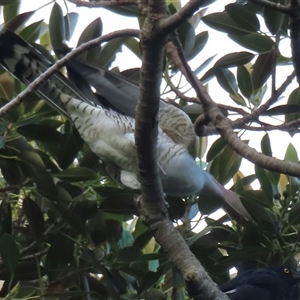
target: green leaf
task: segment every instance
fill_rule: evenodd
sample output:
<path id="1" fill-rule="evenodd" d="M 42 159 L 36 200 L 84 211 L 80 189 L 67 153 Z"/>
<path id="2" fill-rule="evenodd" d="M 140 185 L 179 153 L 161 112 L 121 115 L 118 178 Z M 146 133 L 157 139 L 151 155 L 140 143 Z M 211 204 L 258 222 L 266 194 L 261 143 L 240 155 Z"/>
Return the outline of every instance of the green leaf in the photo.
<path id="1" fill-rule="evenodd" d="M 285 16 L 283 13 L 276 10 L 266 7 L 265 6 L 263 15 L 265 23 L 269 31 L 274 35 L 276 35 L 280 30 Z M 274 0 L 271 2 L 274 2 L 280 4 L 285 4 L 285 0 Z"/>
<path id="2" fill-rule="evenodd" d="M 225 32 L 229 34 L 245 34 L 248 32 L 243 29 L 235 22 L 231 19 L 227 12 L 223 12 L 213 13 L 203 17 L 202 20 L 205 24 L 219 31 Z"/>
<path id="3" fill-rule="evenodd" d="M 227 54 L 221 58 L 215 63 L 214 68 L 218 68 L 216 67 L 223 68 L 228 68 L 243 65 L 248 63 L 253 59 L 255 55 L 249 52 L 243 51 L 239 52 L 236 52 Z"/>
<path id="4" fill-rule="evenodd" d="M 124 44 L 127 48 L 131 50 L 140 60 L 142 57 L 141 51 L 140 44 L 135 38 L 131 37 L 129 38 L 128 38 L 126 42 Z"/>
<path id="5" fill-rule="evenodd" d="M 178 35 L 183 48 L 184 53 L 187 58 L 188 60 L 190 56 L 194 47 L 196 39 L 195 35 L 195 31 L 192 25 L 188 22 L 184 22 L 177 30 Z"/>
<path id="6" fill-rule="evenodd" d="M 36 22 L 31 24 L 25 28 L 20 32 L 20 36 L 25 40 L 30 43 L 34 42 L 42 35 L 48 30 L 48 26 L 45 24 L 43 20 Z"/>
<path id="7" fill-rule="evenodd" d="M 120 250 L 120 251 L 117 258 L 118 262 L 128 264 L 136 262 L 142 254 L 142 252 L 138 247 L 132 246 L 130 247 L 126 247 Z"/>
<path id="8" fill-rule="evenodd" d="M 208 39 L 208 34 L 207 30 L 196 35 L 193 49 L 192 49 L 190 54 L 188 55 L 187 59 L 190 60 L 192 59 L 200 53 L 203 49 L 207 43 Z"/>
<path id="9" fill-rule="evenodd" d="M 50 38 L 53 49 L 58 50 L 65 49 L 65 47 L 64 43 L 66 40 L 66 35 L 65 22 L 62 9 L 61 8 L 59 4 L 55 3 L 53 6 L 50 16 L 49 23 L 49 28 Z"/>
<path id="10" fill-rule="evenodd" d="M 235 77 L 233 73 L 227 69 L 217 69 L 215 72 L 217 79 L 218 82 L 222 88 L 230 94 L 234 94 L 237 93 L 238 89 L 237 83 Z"/>
<path id="11" fill-rule="evenodd" d="M 287 148 L 285 153 L 284 160 L 286 160 L 296 163 L 300 162 L 299 161 L 299 160 L 296 148 L 292 145 L 294 144 L 289 143 L 288 147 Z"/>
<path id="12" fill-rule="evenodd" d="M 262 139 L 261 141 L 261 145 L 262 153 L 268 156 L 272 157 L 272 152 L 270 140 L 269 135 L 266 133 Z"/>
<path id="13" fill-rule="evenodd" d="M 3 0 L 5 4 L 3 5 L 5 5 L 3 9 L 3 14 L 5 23 L 6 23 L 18 15 L 20 9 L 21 3 L 21 1 L 16 1 L 12 0 L 9 2 Z"/>
<path id="14" fill-rule="evenodd" d="M 18 248 L 16 243 L 13 237 L 9 234 L 8 233 L 4 233 L 1 238 L 0 241 L 0 254 L 4 264 L 8 270 L 12 273 L 13 273 L 18 264 L 18 261 L 20 256 Z"/>
<path id="15" fill-rule="evenodd" d="M 78 21 L 79 15 L 80 14 L 72 12 L 68 14 L 67 14 L 64 16 L 66 33 L 66 39 L 69 41 L 71 38 L 73 34 L 76 27 Z"/>
<path id="16" fill-rule="evenodd" d="M 240 93 L 234 93 L 236 94 L 231 94 L 229 95 L 232 100 L 237 104 L 239 105 L 246 106 L 246 103 L 242 95 L 238 94 Z"/>
<path id="17" fill-rule="evenodd" d="M 259 182 L 261 186 L 261 189 L 263 192 L 268 198 L 270 205 L 272 205 L 273 201 L 273 191 L 271 182 L 269 178 L 266 170 L 255 165 L 255 173 Z"/>
<path id="18" fill-rule="evenodd" d="M 268 37 L 261 34 L 255 33 L 249 33 L 251 34 L 241 35 L 236 35 L 230 34 L 228 35 L 233 41 L 242 46 L 251 50 L 255 51 L 259 53 L 265 52 L 269 52 L 273 50 L 275 46 L 273 40 Z"/>
<path id="19" fill-rule="evenodd" d="M 43 214 L 41 211 L 40 207 L 36 204 L 37 203 L 29 198 L 25 198 L 23 201 L 23 210 L 27 219 L 29 223 L 30 229 L 35 240 L 38 241 L 42 236 L 44 232 L 45 228 L 45 224 Z"/>
<path id="20" fill-rule="evenodd" d="M 289 105 L 300 105 L 300 89 L 299 87 L 292 91 L 292 92 L 289 96 L 287 103 Z M 296 110 L 294 114 L 291 114 L 285 115 L 285 122 L 290 122 L 296 120 L 300 118 L 300 113 L 297 111 Z M 293 135 L 293 133 L 290 133 L 290 135 Z"/>
<path id="21" fill-rule="evenodd" d="M 77 47 L 84 43 L 88 42 L 93 39 L 100 37 L 102 35 L 103 25 L 101 19 L 102 18 L 97 18 L 86 27 L 80 36 L 77 45 Z M 86 50 L 84 53 L 80 54 L 81 59 L 86 59 L 89 52 L 89 57 L 91 58 L 93 53 L 94 55 L 93 61 L 97 60 L 100 54 L 101 50 L 101 45 L 94 47 L 87 52 Z"/>
<path id="22" fill-rule="evenodd" d="M 97 174 L 93 171 L 90 169 L 83 167 L 74 167 L 76 168 L 67 169 L 59 173 L 54 174 L 55 176 L 63 180 L 65 180 L 69 182 L 73 182 L 86 181 L 93 180 L 97 179 Z"/>
<path id="23" fill-rule="evenodd" d="M 208 151 L 207 154 L 206 159 L 208 163 L 220 155 L 224 150 L 227 144 L 226 140 L 225 140 L 221 137 L 214 142 Z"/>
<path id="24" fill-rule="evenodd" d="M 104 45 L 102 49 L 99 57 L 96 62 L 100 65 L 104 67 L 108 67 L 115 59 L 117 52 L 121 52 L 121 47 L 127 42 L 128 38 L 129 37 L 119 37 L 121 38 L 116 38 L 110 41 Z M 91 53 L 89 52 L 87 58 L 91 60 Z"/>
<path id="25" fill-rule="evenodd" d="M 21 27 L 23 27 L 30 18 L 34 15 L 35 11 L 31 11 L 27 12 L 24 13 L 20 14 L 19 14 L 12 19 L 8 22 L 7 21 L 6 28 L 7 28 L 12 31 L 16 31 Z"/>
<path id="26" fill-rule="evenodd" d="M 238 66 L 237 71 L 237 78 L 238 86 L 242 94 L 248 99 L 249 99 L 253 91 L 253 85 L 252 80 L 250 74 L 248 70 L 245 66 Z"/>
<path id="27" fill-rule="evenodd" d="M 274 51 L 269 51 L 271 52 L 264 53 L 259 55 L 256 61 L 253 66 L 253 70 L 251 74 L 252 81 L 254 90 L 258 89 L 263 86 L 271 74 L 274 61 Z"/>
<path id="28" fill-rule="evenodd" d="M 249 9 L 244 5 L 237 3 L 232 3 L 227 5 L 226 5 L 225 9 L 228 14 L 231 18 L 235 22 L 243 29 L 247 31 L 258 31 L 260 28 L 260 23 L 254 11 Z"/>
<path id="29" fill-rule="evenodd" d="M 12 215 L 11 204 L 6 200 L 2 200 L 0 206 L 0 237 L 5 233 L 11 234 L 12 232 Z"/>

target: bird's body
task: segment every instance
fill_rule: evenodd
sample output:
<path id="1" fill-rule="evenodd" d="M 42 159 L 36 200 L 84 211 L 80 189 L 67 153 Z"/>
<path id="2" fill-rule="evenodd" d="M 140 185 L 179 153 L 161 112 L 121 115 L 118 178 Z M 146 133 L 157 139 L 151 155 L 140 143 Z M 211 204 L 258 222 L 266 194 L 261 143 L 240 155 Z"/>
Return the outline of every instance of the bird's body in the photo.
<path id="1" fill-rule="evenodd" d="M 256 269 L 250 270 L 238 275 L 233 279 L 219 287 L 232 300 L 292 300 L 292 294 L 293 288 L 300 282 L 300 272 L 291 267 L 285 266 L 274 266 L 263 269 Z"/>
<path id="2" fill-rule="evenodd" d="M 93 100 L 95 96 L 89 91 L 88 95 L 77 88 L 59 72 L 55 73 L 50 79 L 40 85 L 36 93 L 44 99 L 51 105 L 72 120 L 84 141 L 88 144 L 92 151 L 102 159 L 120 168 L 122 183 L 131 188 L 139 188 L 138 172 L 135 149 L 134 131 L 135 127 L 134 112 L 139 94 L 139 88 L 127 81 L 121 76 L 105 70 L 92 68 L 75 61 L 73 65 L 75 69 L 100 93 L 106 104 L 97 103 Z M 159 112 L 159 133 L 157 145 L 157 159 L 164 191 L 167 195 L 183 197 L 202 192 L 209 193 L 213 196 L 220 197 L 246 218 L 251 220 L 251 217 L 244 208 L 237 194 L 227 190 L 197 164 L 188 152 L 195 146 L 196 137 L 191 120 L 180 108 L 161 101 Z M 27 85 L 39 76 L 52 65 L 40 52 L 13 33 L 4 29 L 0 34 L 0 64 Z"/>

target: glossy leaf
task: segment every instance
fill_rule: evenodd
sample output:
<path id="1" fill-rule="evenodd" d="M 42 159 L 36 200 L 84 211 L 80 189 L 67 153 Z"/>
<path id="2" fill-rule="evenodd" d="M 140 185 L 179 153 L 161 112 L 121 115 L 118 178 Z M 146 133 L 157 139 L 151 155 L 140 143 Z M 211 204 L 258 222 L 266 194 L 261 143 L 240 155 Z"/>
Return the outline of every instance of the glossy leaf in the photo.
<path id="1" fill-rule="evenodd" d="M 245 34 L 248 32 L 244 30 L 238 25 L 238 24 L 231 19 L 227 12 L 219 12 L 217 13 L 213 13 L 203 17 L 202 19 L 205 24 L 219 31 L 225 32 L 229 34 Z"/>
<path id="2" fill-rule="evenodd" d="M 268 177 L 266 170 L 263 169 L 257 166 L 255 166 L 255 173 L 259 182 L 261 186 L 261 189 L 266 196 L 268 197 L 270 205 L 271 204 L 272 204 L 273 195 L 273 191 L 271 183 L 269 178 Z"/>
<path id="3" fill-rule="evenodd" d="M 283 13 L 276 10 L 265 7 L 263 16 L 267 27 L 269 30 L 273 35 L 278 34 L 276 33 L 280 31 L 285 15 Z M 276 0 L 272 2 L 274 2 L 280 4 L 285 4 L 285 0 Z"/>
<path id="4" fill-rule="evenodd" d="M 249 9 L 245 6 L 245 5 L 237 3 L 231 3 L 226 6 L 225 9 L 228 14 L 241 28 L 251 32 L 252 31 L 257 32 L 260 28 L 260 23 L 254 11 Z"/>
<path id="5" fill-rule="evenodd" d="M 200 53 L 203 49 L 207 43 L 208 39 L 208 32 L 206 31 L 200 33 L 195 36 L 195 40 L 194 43 L 193 48 L 190 53 L 191 54 L 187 55 L 187 59 L 190 60 L 192 59 Z"/>
<path id="6" fill-rule="evenodd" d="M 97 18 L 86 27 L 80 36 L 78 40 L 77 47 L 82 44 L 98 37 L 102 35 L 103 25 L 101 19 L 102 18 Z M 89 55 L 91 58 L 91 53 L 97 54 L 94 52 L 97 51 L 98 55 L 96 55 L 95 59 L 97 59 L 99 55 L 101 50 L 101 45 L 100 45 L 96 47 L 95 47 L 87 52 L 85 52 L 80 55 L 83 59 L 87 58 L 89 51 L 90 55 Z"/>
<path id="7" fill-rule="evenodd" d="M 185 54 L 187 58 L 189 58 L 191 54 L 195 44 L 196 39 L 195 35 L 195 31 L 192 25 L 188 22 L 184 22 L 177 30 L 178 35 L 183 48 L 184 54 Z"/>
<path id="8" fill-rule="evenodd" d="M 259 53 L 272 51 L 274 47 L 274 43 L 269 37 L 256 33 L 251 33 L 249 34 L 241 35 L 237 35 L 229 34 L 229 37 L 235 42 L 243 47 Z"/>
<path id="9" fill-rule="evenodd" d="M 237 93 L 238 89 L 237 83 L 233 73 L 227 69 L 219 69 L 215 71 L 215 72 L 218 82 L 222 88 L 230 94 L 234 94 Z"/>
<path id="10" fill-rule="evenodd" d="M 208 151 L 207 154 L 206 159 L 208 163 L 220 155 L 224 150 L 227 144 L 227 142 L 222 138 L 218 138 L 212 145 Z"/>
<path id="11" fill-rule="evenodd" d="M 300 105 L 300 89 L 298 88 L 297 88 L 293 90 L 288 99 L 287 104 L 290 105 Z M 291 114 L 285 115 L 285 122 L 290 122 L 294 120 L 296 120 L 300 118 L 300 112 L 299 114 L 296 110 L 294 114 Z"/>
<path id="12" fill-rule="evenodd" d="M 33 23 L 20 32 L 20 36 L 28 42 L 30 42 L 28 43 L 34 42 L 42 35 L 48 30 L 47 26 L 42 20 L 34 23 Z"/>
<path id="13" fill-rule="evenodd" d="M 296 225 L 300 224 L 300 203 L 299 201 L 294 204 L 293 205 L 288 215 L 289 223 L 292 225 Z"/>
<path id="14" fill-rule="evenodd" d="M 218 68 L 216 67 L 223 68 L 228 68 L 243 65 L 248 63 L 253 59 L 255 55 L 249 52 L 243 51 L 241 52 L 236 52 L 227 54 L 221 58 L 215 63 L 214 68 Z"/>
<path id="15" fill-rule="evenodd" d="M 263 86 L 271 74 L 274 61 L 274 52 L 272 51 L 270 52 L 264 53 L 259 55 L 256 61 L 253 66 L 253 69 L 251 75 L 253 86 L 255 90 Z"/>
<path id="16" fill-rule="evenodd" d="M 65 22 L 63 14 L 62 9 L 59 4 L 55 3 L 53 6 L 50 16 L 49 23 L 49 30 L 51 43 L 54 49 L 61 50 L 61 49 L 65 49 L 64 42 L 65 40 L 66 42 L 66 33 Z"/>

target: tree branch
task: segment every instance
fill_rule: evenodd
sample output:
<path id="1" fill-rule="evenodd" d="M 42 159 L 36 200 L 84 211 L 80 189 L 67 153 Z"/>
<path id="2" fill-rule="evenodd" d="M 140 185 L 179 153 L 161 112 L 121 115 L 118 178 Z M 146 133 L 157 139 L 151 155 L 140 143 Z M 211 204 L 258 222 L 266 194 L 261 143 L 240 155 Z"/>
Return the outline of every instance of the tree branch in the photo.
<path id="1" fill-rule="evenodd" d="M 202 103 L 207 116 L 213 123 L 221 135 L 236 152 L 253 163 L 263 168 L 273 171 L 286 174 L 288 175 L 300 177 L 300 165 L 295 163 L 289 162 L 270 157 L 258 152 L 253 148 L 242 142 L 233 130 L 231 123 L 231 121 L 226 118 L 221 111 L 208 94 L 201 83 L 191 69 L 184 56 L 182 48 L 178 38 L 174 42 L 178 50 L 183 63 L 189 76 L 189 81 L 194 88 L 198 97 Z"/>

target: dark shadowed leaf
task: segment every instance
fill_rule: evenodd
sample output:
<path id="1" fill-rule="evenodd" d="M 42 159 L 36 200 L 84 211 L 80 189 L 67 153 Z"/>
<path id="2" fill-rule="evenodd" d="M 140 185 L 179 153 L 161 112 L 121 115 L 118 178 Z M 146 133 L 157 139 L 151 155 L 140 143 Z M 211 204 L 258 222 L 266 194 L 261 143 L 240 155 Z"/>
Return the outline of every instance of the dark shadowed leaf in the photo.
<path id="1" fill-rule="evenodd" d="M 122 38 L 117 38 L 111 41 L 110 41 L 103 46 L 99 57 L 96 62 L 100 65 L 104 67 L 108 67 L 115 59 L 117 52 L 120 52 L 122 45 L 124 45 L 128 39 L 128 37 L 120 37 Z M 89 50 L 87 58 L 91 60 L 91 54 Z"/>
<path id="2" fill-rule="evenodd" d="M 178 35 L 183 48 L 184 53 L 187 58 L 189 59 L 190 56 L 194 47 L 196 39 L 195 35 L 195 31 L 192 25 L 188 22 L 184 22 L 177 30 Z"/>
<path id="3" fill-rule="evenodd" d="M 61 274 L 73 258 L 74 242 L 71 236 L 68 236 L 68 233 L 62 234 L 64 233 L 58 233 L 52 240 L 49 248 L 47 253 L 45 266 L 47 270 L 48 275 L 50 278 L 50 280 L 54 280 L 59 274 Z"/>
<path id="4" fill-rule="evenodd" d="M 251 32 L 252 31 L 257 32 L 260 28 L 260 24 L 259 20 L 254 11 L 249 9 L 245 5 L 237 3 L 231 3 L 226 6 L 225 9 L 228 14 L 241 28 Z"/>
<path id="5" fill-rule="evenodd" d="M 28 12 L 24 12 L 26 13 L 19 14 L 12 19 L 8 22 L 7 21 L 6 27 L 12 31 L 15 31 L 21 27 L 24 26 L 27 21 L 34 15 L 35 11 L 30 11 Z"/>
<path id="6" fill-rule="evenodd" d="M 63 180 L 65 180 L 69 182 L 74 182 L 83 181 L 94 180 L 97 178 L 97 174 L 93 171 L 90 169 L 83 167 L 74 167 L 76 168 L 67 169 L 59 173 L 55 174 L 55 176 Z"/>
<path id="7" fill-rule="evenodd" d="M 140 43 L 135 39 L 135 38 L 132 37 L 128 38 L 126 42 L 123 44 L 129 49 L 140 59 L 142 58 Z"/>
<path id="8" fill-rule="evenodd" d="M 4 233 L 0 239 L 0 254 L 3 262 L 7 269 L 12 273 L 13 273 L 18 263 L 19 257 L 19 250 L 16 243 L 15 239 L 10 234 L 6 233 Z"/>
<path id="9" fill-rule="evenodd" d="M 283 13 L 276 10 L 266 7 L 264 8 L 264 12 L 263 14 L 266 25 L 270 32 L 274 35 L 280 30 L 285 16 Z M 273 2 L 280 4 L 285 4 L 285 0 L 273 0 Z"/>
<path id="10" fill-rule="evenodd" d="M 126 247 L 120 250 L 120 251 L 118 254 L 118 262 L 128 264 L 136 262 L 142 254 L 142 252 L 138 247 L 132 246 L 130 247 Z"/>
<path id="11" fill-rule="evenodd" d="M 27 219 L 28 220 L 31 232 L 35 240 L 38 241 L 42 236 L 44 232 L 45 228 L 44 218 L 40 208 L 36 203 L 36 202 L 27 197 L 23 201 L 23 210 Z"/>
<path id="12" fill-rule="evenodd" d="M 103 27 L 102 22 L 100 18 L 97 18 L 86 27 L 80 36 L 77 45 L 77 47 L 82 44 L 98 37 L 102 35 L 102 31 Z M 89 51 L 89 54 L 93 53 L 98 55 L 93 59 L 97 59 L 99 55 L 101 50 L 101 46 L 100 45 L 92 49 L 81 54 L 80 55 L 83 59 L 87 59 L 88 53 Z M 94 52 L 97 50 L 98 54 Z"/>
<path id="13" fill-rule="evenodd" d="M 300 203 L 299 201 L 294 204 L 293 205 L 288 215 L 288 219 L 290 224 L 292 225 L 296 225 L 300 224 Z"/>
<path id="14" fill-rule="evenodd" d="M 244 30 L 238 24 L 231 19 L 227 12 L 223 12 L 213 13 L 203 17 L 202 19 L 205 24 L 219 31 L 225 32 L 229 34 L 245 34 L 248 32 Z"/>
<path id="15" fill-rule="evenodd" d="M 234 41 L 240 45 L 246 48 L 259 53 L 263 52 L 267 52 L 273 50 L 274 46 L 274 42 L 268 37 L 267 36 L 256 33 L 249 33 L 251 34 L 241 35 L 237 35 L 229 34 L 229 37 Z"/>
<path id="16" fill-rule="evenodd" d="M 106 212 L 116 214 L 137 214 L 137 209 L 134 202 L 134 198 L 133 195 L 122 193 L 122 194 L 110 196 L 105 199 L 100 205 L 100 209 Z"/>
<path id="17" fill-rule="evenodd" d="M 162 274 L 162 269 L 160 269 L 156 272 L 148 271 L 142 279 L 140 283 L 139 290 L 138 288 L 138 293 L 140 294 L 152 287 L 157 283 L 159 279 Z"/>
<path id="18" fill-rule="evenodd" d="M 0 206 L 0 238 L 4 233 L 11 234 L 12 232 L 12 216 L 11 205 L 8 201 L 4 200 L 2 200 Z"/>
<path id="19" fill-rule="evenodd" d="M 255 90 L 263 86 L 271 74 L 272 70 L 272 66 L 274 62 L 274 51 L 269 51 L 271 52 L 264 53 L 259 55 L 256 61 L 253 66 L 253 69 L 251 75 L 253 86 Z"/>
<path id="20" fill-rule="evenodd" d="M 66 40 L 66 33 L 65 22 L 62 9 L 59 4 L 55 3 L 53 6 L 50 17 L 49 22 L 49 29 L 51 44 L 53 47 L 53 49 L 58 49 L 56 50 L 64 49 L 65 47 L 64 43 Z"/>
<path id="21" fill-rule="evenodd" d="M 300 89 L 298 88 L 296 88 L 290 95 L 287 102 L 288 105 L 300 105 Z M 290 122 L 296 120 L 300 118 L 300 113 L 297 111 L 296 110 L 294 114 L 291 114 L 285 115 L 285 122 Z M 292 135 L 293 135 L 293 133 L 289 133 Z"/>
<path id="22" fill-rule="evenodd" d="M 286 104 L 284 105 L 279 105 L 270 109 L 263 113 L 263 115 L 272 116 L 278 115 L 293 114 L 297 111 L 300 111 L 300 104 Z"/>
<path id="23" fill-rule="evenodd" d="M 270 205 L 272 204 L 273 200 L 273 192 L 272 185 L 265 169 L 255 166 L 255 173 L 259 182 L 261 186 L 261 189 L 266 196 L 268 197 Z"/>
<path id="24" fill-rule="evenodd" d="M 272 152 L 270 138 L 268 134 L 266 133 L 262 139 L 261 141 L 261 145 L 262 153 L 268 156 L 272 157 Z"/>
<path id="25" fill-rule="evenodd" d="M 216 67 L 223 68 L 228 68 L 246 64 L 250 62 L 254 57 L 255 55 L 249 52 L 243 51 L 242 52 L 238 52 L 230 53 L 226 55 L 221 58 L 215 63 L 214 68 L 218 68 Z"/>

